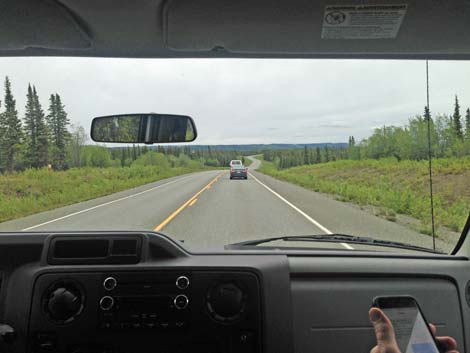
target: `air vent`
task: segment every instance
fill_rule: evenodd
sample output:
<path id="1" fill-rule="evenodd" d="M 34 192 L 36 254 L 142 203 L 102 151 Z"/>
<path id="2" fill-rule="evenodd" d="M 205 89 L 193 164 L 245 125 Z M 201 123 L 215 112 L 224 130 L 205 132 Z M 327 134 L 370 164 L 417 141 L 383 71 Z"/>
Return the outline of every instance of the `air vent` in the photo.
<path id="1" fill-rule="evenodd" d="M 68 235 L 66 236 L 56 236 L 51 240 L 48 255 L 48 262 L 51 264 L 123 264 L 136 263 L 140 261 L 141 254 L 142 238 L 139 236 L 128 236 L 98 235 L 94 236 Z"/>

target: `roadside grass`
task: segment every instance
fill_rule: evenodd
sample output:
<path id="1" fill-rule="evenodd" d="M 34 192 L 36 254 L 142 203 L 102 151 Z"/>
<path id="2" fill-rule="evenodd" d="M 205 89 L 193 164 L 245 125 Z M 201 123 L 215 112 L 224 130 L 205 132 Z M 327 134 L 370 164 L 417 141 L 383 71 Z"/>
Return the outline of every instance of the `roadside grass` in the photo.
<path id="1" fill-rule="evenodd" d="M 243 163 L 245 167 L 249 167 L 252 163 L 252 160 L 246 157 L 243 158 Z"/>
<path id="2" fill-rule="evenodd" d="M 64 171 L 52 171 L 45 169 L 38 170 L 33 169 L 0 176 L 0 222 L 22 217 L 44 211 L 103 196 L 159 180 L 192 172 L 210 169 L 202 167 L 187 167 L 163 168 L 159 166 L 142 166 L 136 165 L 131 167 L 99 168 L 88 167 L 84 168 L 75 168 Z"/>
<path id="3" fill-rule="evenodd" d="M 398 161 L 392 158 L 377 160 L 344 160 L 313 165 L 302 166 L 279 170 L 270 162 L 263 161 L 259 171 L 266 174 L 282 180 L 288 181 L 314 191 L 332 194 L 336 199 L 361 205 L 369 205 L 376 206 L 379 210 L 376 214 L 391 221 L 396 221 L 397 214 L 408 215 L 419 220 L 421 224 L 417 229 L 424 234 L 430 234 L 430 207 L 428 165 L 427 161 Z M 458 233 L 462 230 L 470 210 L 470 157 L 434 159 L 433 164 L 433 180 L 435 217 L 437 228 L 445 227 Z"/>

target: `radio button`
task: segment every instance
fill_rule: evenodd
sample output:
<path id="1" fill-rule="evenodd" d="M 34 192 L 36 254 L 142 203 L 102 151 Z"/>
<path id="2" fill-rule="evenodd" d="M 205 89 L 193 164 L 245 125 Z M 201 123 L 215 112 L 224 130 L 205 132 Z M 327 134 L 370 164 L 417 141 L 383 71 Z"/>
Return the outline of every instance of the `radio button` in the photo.
<path id="1" fill-rule="evenodd" d="M 178 321 L 176 322 L 175 323 L 175 327 L 178 328 L 184 328 L 186 325 L 184 321 Z"/>
<path id="2" fill-rule="evenodd" d="M 106 291 L 110 291 L 116 288 L 117 284 L 117 280 L 113 277 L 107 277 L 103 282 L 103 286 Z"/>
<path id="3" fill-rule="evenodd" d="M 114 305 L 114 299 L 110 296 L 105 296 L 101 298 L 99 304 L 100 308 L 104 311 L 108 311 L 112 309 Z"/>
<path id="4" fill-rule="evenodd" d="M 132 323 L 124 322 L 120 324 L 120 328 L 126 330 L 131 328 L 132 327 L 131 324 Z"/>
<path id="5" fill-rule="evenodd" d="M 143 326 L 148 329 L 154 329 L 156 326 L 156 324 L 154 323 L 144 323 Z"/>
<path id="6" fill-rule="evenodd" d="M 183 290 L 189 287 L 190 282 L 189 281 L 188 277 L 184 276 L 179 276 L 176 281 L 176 287 L 179 289 Z"/>
<path id="7" fill-rule="evenodd" d="M 183 294 L 179 294 L 181 295 L 177 295 L 174 299 L 174 304 L 177 309 L 180 310 L 186 309 L 189 304 L 189 300 L 187 296 Z"/>

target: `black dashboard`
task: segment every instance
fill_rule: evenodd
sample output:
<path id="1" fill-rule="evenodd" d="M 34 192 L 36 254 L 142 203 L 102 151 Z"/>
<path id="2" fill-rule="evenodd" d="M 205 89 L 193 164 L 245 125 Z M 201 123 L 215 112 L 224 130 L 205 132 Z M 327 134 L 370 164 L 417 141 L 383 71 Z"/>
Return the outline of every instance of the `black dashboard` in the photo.
<path id="1" fill-rule="evenodd" d="M 470 344 L 465 329 L 470 319 L 469 260 L 462 257 L 436 255 L 412 256 L 393 256 L 373 252 L 353 254 L 324 252 L 316 254 L 298 252 L 286 253 L 271 251 L 231 251 L 215 253 L 190 253 L 179 243 L 155 233 L 104 232 L 48 234 L 39 233 L 7 234 L 0 237 L 0 322 L 4 334 L 0 352 L 78 352 L 123 353 L 129 352 L 194 353 L 323 352 L 368 352 L 374 343 L 373 332 L 366 313 L 375 295 L 408 294 L 417 298 L 430 321 L 435 322 L 440 334 L 452 335 L 458 340 L 460 353 Z"/>

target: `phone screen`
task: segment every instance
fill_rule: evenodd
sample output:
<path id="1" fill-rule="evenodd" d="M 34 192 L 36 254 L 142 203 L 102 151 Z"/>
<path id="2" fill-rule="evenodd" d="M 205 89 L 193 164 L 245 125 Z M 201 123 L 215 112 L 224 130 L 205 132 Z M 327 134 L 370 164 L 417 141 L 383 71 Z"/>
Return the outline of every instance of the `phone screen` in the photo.
<path id="1" fill-rule="evenodd" d="M 437 347 L 425 320 L 414 300 L 412 301 L 398 303 L 401 306 L 386 305 L 382 308 L 385 314 L 389 317 L 393 324 L 397 343 L 402 353 L 440 353 Z"/>

